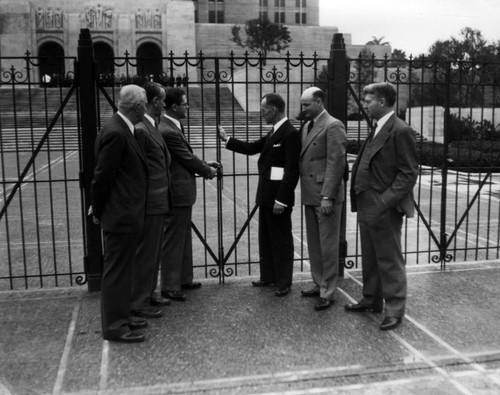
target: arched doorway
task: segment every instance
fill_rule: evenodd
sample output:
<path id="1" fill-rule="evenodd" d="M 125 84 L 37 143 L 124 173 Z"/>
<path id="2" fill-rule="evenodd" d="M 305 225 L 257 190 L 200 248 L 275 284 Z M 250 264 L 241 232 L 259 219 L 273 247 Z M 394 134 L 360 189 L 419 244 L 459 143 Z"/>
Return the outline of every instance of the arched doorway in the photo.
<path id="1" fill-rule="evenodd" d="M 114 80 L 114 52 L 111 46 L 106 43 L 102 42 L 97 42 L 93 44 L 95 62 L 96 60 L 96 71 L 98 76 L 102 83 L 108 84 L 112 84 Z"/>
<path id="2" fill-rule="evenodd" d="M 56 85 L 63 82 L 65 77 L 65 68 L 64 51 L 62 46 L 55 42 L 46 42 L 39 47 L 38 55 L 40 64 L 39 69 L 39 77 L 42 84 L 52 85 Z"/>
<path id="3" fill-rule="evenodd" d="M 138 75 L 143 77 L 148 80 L 152 78 L 157 81 L 159 75 L 162 73 L 162 55 L 161 50 L 158 45 L 149 42 L 140 45 L 137 50 L 137 71 Z"/>

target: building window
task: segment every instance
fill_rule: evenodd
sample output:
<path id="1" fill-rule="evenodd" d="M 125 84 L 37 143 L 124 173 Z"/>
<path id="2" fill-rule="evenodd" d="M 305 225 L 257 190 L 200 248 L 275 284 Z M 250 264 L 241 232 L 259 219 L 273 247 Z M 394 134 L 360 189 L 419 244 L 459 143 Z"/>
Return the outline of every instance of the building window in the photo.
<path id="1" fill-rule="evenodd" d="M 224 23 L 224 11 L 222 10 L 216 10 L 218 11 L 213 10 L 209 10 L 208 15 L 209 20 L 207 21 L 210 23 Z"/>
<path id="2" fill-rule="evenodd" d="M 267 12 L 260 12 L 259 15 L 259 19 L 262 21 L 268 19 Z"/>
<path id="3" fill-rule="evenodd" d="M 306 13 L 302 13 L 302 24 L 304 25 L 308 24 L 307 23 Z"/>
<path id="4" fill-rule="evenodd" d="M 296 14 L 295 12 L 295 22 L 297 25 L 301 23 L 301 17 L 300 19 L 301 14 L 297 12 Z"/>
<path id="5" fill-rule="evenodd" d="M 260 0 L 260 6 L 263 7 L 268 7 L 268 0 Z"/>
<path id="6" fill-rule="evenodd" d="M 285 13 L 283 12 L 275 12 L 275 23 L 282 24 L 286 23 L 285 22 Z"/>
<path id="7" fill-rule="evenodd" d="M 217 11 L 217 23 L 224 23 L 224 11 Z"/>
<path id="8" fill-rule="evenodd" d="M 283 7 L 284 9 L 285 5 L 285 0 L 275 0 L 275 7 Z"/>

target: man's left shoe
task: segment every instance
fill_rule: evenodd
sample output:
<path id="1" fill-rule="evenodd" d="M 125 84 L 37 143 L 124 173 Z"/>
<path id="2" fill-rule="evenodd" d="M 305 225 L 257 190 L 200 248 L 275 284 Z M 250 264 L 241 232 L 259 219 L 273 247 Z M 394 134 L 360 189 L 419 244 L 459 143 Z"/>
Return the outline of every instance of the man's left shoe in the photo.
<path id="1" fill-rule="evenodd" d="M 136 310 L 132 310 L 131 313 L 132 315 L 144 318 L 159 318 L 163 316 L 164 315 L 163 311 L 159 309 L 149 308 L 148 309 Z"/>
<path id="2" fill-rule="evenodd" d="M 153 294 L 150 298 L 150 304 L 153 306 L 166 306 L 171 304 L 171 300 L 162 296 L 155 294 Z"/>
<path id="3" fill-rule="evenodd" d="M 285 287 L 287 288 L 279 289 L 276 292 L 275 290 L 275 295 L 279 297 L 282 297 L 287 295 L 291 292 L 291 288 L 289 287 Z"/>
<path id="4" fill-rule="evenodd" d="M 303 290 L 301 291 L 301 295 L 304 297 L 312 297 L 319 296 L 320 294 L 319 288 L 315 287 L 314 288 L 307 290 Z"/>
<path id="5" fill-rule="evenodd" d="M 326 310 L 327 309 L 331 307 L 333 303 L 333 301 L 324 298 L 320 298 L 318 303 L 314 307 L 316 311 Z"/>
<path id="6" fill-rule="evenodd" d="M 385 331 L 386 330 L 391 330 L 397 328 L 402 322 L 402 318 L 400 317 L 388 317 L 386 316 L 382 322 L 380 326 L 380 329 Z"/>
<path id="7" fill-rule="evenodd" d="M 192 283 L 184 284 L 182 285 L 182 289 L 192 290 L 201 288 L 202 284 L 199 282 L 190 282 Z"/>

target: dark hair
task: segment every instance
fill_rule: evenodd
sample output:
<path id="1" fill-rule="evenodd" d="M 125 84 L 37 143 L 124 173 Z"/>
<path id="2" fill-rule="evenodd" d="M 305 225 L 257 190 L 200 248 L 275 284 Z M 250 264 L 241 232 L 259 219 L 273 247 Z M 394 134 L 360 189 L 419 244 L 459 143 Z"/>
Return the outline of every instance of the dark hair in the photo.
<path id="1" fill-rule="evenodd" d="M 147 100 L 148 103 L 152 102 L 154 98 L 159 97 L 161 96 L 164 91 L 164 89 L 162 85 L 158 83 L 154 82 L 146 82 L 143 86 L 146 92 Z"/>
<path id="2" fill-rule="evenodd" d="M 363 90 L 363 94 L 373 94 L 380 98 L 384 98 L 389 106 L 393 106 L 396 101 L 396 91 L 395 87 L 391 83 L 385 82 L 381 82 L 379 83 L 373 83 L 366 86 Z"/>
<path id="3" fill-rule="evenodd" d="M 164 90 L 166 95 L 165 100 L 165 108 L 167 109 L 171 108 L 174 104 L 179 105 L 182 103 L 183 96 L 187 95 L 186 94 L 184 90 L 180 88 L 174 87 L 170 87 Z"/>
<path id="4" fill-rule="evenodd" d="M 285 102 L 283 98 L 278 94 L 274 93 L 269 93 L 265 95 L 264 94 L 263 98 L 261 99 L 266 101 L 266 104 L 270 105 L 268 106 L 276 107 L 277 109 L 280 113 L 284 113 L 285 111 Z"/>

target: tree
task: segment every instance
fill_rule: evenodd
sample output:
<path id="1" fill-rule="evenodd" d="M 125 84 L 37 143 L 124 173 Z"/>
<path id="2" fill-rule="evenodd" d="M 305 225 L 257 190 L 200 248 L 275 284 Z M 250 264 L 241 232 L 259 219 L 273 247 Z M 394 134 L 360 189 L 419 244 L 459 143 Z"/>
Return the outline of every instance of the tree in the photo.
<path id="1" fill-rule="evenodd" d="M 232 41 L 244 48 L 248 48 L 254 52 L 259 52 L 264 59 L 264 65 L 268 52 L 275 51 L 279 53 L 283 50 L 287 48 L 292 40 L 288 28 L 280 24 L 271 23 L 267 17 L 248 20 L 244 26 L 236 25 L 232 26 Z"/>
<path id="2" fill-rule="evenodd" d="M 425 87 L 420 104 L 425 105 L 444 105 L 447 97 L 446 88 L 440 81 L 447 76 L 450 82 L 450 105 L 454 107 L 479 106 L 489 105 L 499 99 L 492 96 L 495 91 L 488 87 L 499 85 L 500 77 L 500 42 L 488 43 L 483 37 L 481 31 L 466 27 L 460 31 L 460 36 L 451 38 L 443 41 L 438 40 L 430 47 L 428 57 L 431 61 L 435 77 L 431 76 L 431 71 L 427 71 L 428 82 L 436 82 L 433 84 L 429 84 Z"/>
<path id="3" fill-rule="evenodd" d="M 391 44 L 387 41 L 383 41 L 385 37 L 383 36 L 379 38 L 372 36 L 372 40 L 368 41 L 365 45 L 375 45 L 388 46 Z"/>

